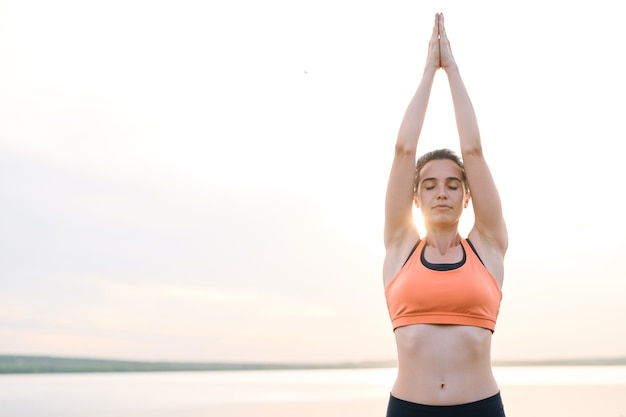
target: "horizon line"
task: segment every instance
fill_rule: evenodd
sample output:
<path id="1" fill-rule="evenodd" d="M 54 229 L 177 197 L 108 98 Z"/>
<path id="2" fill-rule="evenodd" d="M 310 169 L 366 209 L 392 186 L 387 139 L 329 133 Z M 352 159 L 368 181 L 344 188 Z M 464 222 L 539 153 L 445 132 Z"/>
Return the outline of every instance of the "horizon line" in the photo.
<path id="1" fill-rule="evenodd" d="M 397 360 L 375 360 L 320 362 L 278 362 L 246 361 L 218 361 L 126 360 L 122 359 L 88 358 L 65 356 L 39 355 L 0 354 L 0 374 L 17 373 L 72 373 L 105 372 L 158 372 L 191 371 L 279 370 L 349 369 L 396 368 Z M 519 366 L 613 366 L 626 365 L 626 356 L 616 356 L 612 357 L 578 358 L 507 360 L 498 360 L 491 362 L 494 367 Z"/>

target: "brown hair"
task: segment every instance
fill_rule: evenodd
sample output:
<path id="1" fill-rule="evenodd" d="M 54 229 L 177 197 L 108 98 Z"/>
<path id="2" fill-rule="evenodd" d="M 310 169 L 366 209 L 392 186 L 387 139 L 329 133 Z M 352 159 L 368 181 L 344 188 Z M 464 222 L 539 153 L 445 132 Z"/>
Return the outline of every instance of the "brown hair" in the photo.
<path id="1" fill-rule="evenodd" d="M 420 171 L 424 166 L 427 163 L 434 160 L 449 160 L 457 164 L 461 168 L 462 174 L 462 178 L 466 194 L 469 190 L 469 187 L 465 173 L 464 165 L 460 157 L 455 153 L 452 150 L 444 148 L 445 149 L 438 149 L 427 153 L 419 157 L 416 164 L 414 183 L 414 192 L 416 193 L 418 188 Z"/>

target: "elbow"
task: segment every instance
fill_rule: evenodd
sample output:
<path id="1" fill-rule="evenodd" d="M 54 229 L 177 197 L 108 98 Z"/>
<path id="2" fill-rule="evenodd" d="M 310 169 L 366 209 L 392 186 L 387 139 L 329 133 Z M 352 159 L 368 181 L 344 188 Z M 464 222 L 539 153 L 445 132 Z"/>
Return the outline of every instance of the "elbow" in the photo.
<path id="1" fill-rule="evenodd" d="M 477 137 L 472 137 L 467 140 L 461 142 L 461 152 L 464 159 L 468 157 L 482 156 L 483 152 L 480 137 L 476 136 Z"/>
<path id="2" fill-rule="evenodd" d="M 409 141 L 405 140 L 400 136 L 399 136 L 395 146 L 395 155 L 398 156 L 411 157 L 415 157 L 416 151 L 416 144 L 412 143 Z"/>
<path id="3" fill-rule="evenodd" d="M 395 151 L 396 155 L 415 155 L 418 141 L 419 137 L 419 130 L 416 131 L 416 129 L 410 126 L 403 124 L 400 128 L 398 132 L 395 147 Z"/>

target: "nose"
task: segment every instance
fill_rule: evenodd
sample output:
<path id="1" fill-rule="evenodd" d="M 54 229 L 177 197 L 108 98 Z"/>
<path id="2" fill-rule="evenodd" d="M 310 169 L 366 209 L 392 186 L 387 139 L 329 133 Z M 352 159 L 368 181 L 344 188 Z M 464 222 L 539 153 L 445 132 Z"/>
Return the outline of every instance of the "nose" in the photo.
<path id="1" fill-rule="evenodd" d="M 437 198 L 439 200 L 443 200 L 447 199 L 447 195 L 445 191 L 445 187 L 441 187 L 438 189 Z"/>

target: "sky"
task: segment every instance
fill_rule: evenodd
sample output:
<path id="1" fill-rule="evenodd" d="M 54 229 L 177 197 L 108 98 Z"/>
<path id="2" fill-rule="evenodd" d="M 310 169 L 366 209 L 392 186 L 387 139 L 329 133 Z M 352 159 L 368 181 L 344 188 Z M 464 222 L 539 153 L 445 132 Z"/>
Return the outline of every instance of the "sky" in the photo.
<path id="1" fill-rule="evenodd" d="M 478 117 L 484 151 L 501 194 L 510 239 L 501 309 L 491 352 L 494 360 L 626 356 L 626 286 L 623 153 L 626 128 L 623 122 L 626 63 L 623 44 L 626 30 L 613 2 L 389 1 L 142 1 L 0 0 L 0 354 L 34 354 L 143 360 L 301 362 L 390 360 L 396 352 L 382 285 L 384 194 L 398 126 L 421 77 L 435 13 L 443 11 L 452 48 Z M 443 147 L 459 150 L 446 74 L 438 71 L 417 153 Z M 472 223 L 468 210 L 460 227 L 465 234 Z"/>

